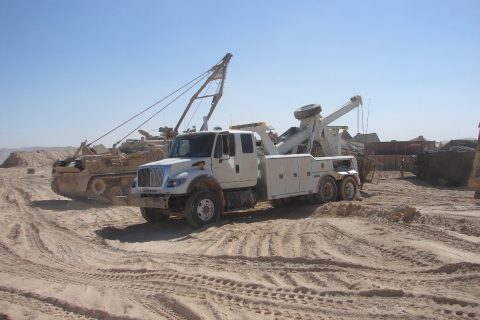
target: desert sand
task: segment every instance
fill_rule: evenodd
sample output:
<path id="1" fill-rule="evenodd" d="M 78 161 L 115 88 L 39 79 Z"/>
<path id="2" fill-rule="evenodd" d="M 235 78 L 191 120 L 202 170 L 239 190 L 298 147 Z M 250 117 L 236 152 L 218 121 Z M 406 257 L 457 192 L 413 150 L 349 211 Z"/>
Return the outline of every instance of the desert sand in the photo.
<path id="1" fill-rule="evenodd" d="M 0 319 L 321 319 L 480 319 L 480 202 L 473 199 L 473 190 L 468 188 L 436 187 L 409 175 L 402 179 L 399 172 L 385 172 L 377 185 L 366 184 L 362 192 L 363 200 L 315 205 L 300 202 L 286 208 L 274 209 L 268 203 L 259 203 L 255 209 L 228 214 L 217 223 L 200 229 L 192 229 L 184 219 L 174 218 L 155 224 L 146 224 L 137 209 L 69 200 L 50 191 L 51 164 L 39 159 L 39 153 L 24 154 L 28 159 L 18 166 L 0 169 Z M 35 167 L 35 174 L 27 174 L 28 165 Z"/>

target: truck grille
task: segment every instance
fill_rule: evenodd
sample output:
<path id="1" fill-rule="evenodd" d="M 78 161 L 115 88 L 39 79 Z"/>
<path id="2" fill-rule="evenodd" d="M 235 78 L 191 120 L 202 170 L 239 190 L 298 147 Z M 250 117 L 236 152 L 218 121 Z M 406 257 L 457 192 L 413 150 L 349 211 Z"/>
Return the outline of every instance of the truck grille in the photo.
<path id="1" fill-rule="evenodd" d="M 141 187 L 162 187 L 164 174 L 163 168 L 159 167 L 154 167 L 156 168 L 142 168 L 138 170 L 138 186 Z"/>

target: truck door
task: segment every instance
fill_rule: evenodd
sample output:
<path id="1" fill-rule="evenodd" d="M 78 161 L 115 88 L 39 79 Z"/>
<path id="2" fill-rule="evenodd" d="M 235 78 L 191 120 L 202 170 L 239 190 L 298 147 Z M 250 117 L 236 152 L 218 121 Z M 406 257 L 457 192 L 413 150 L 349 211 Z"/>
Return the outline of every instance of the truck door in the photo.
<path id="1" fill-rule="evenodd" d="M 240 180 L 240 175 L 237 164 L 237 158 L 235 152 L 235 139 L 234 134 L 230 134 L 227 132 L 223 132 L 217 135 L 217 139 L 215 145 L 214 154 L 212 160 L 212 171 L 215 177 L 220 184 L 222 188 L 235 188 Z M 229 144 L 229 140 L 234 143 L 233 144 Z"/>
<path id="2" fill-rule="evenodd" d="M 240 174 L 240 178 L 245 185 L 243 186 L 251 186 L 256 184 L 258 176 L 258 167 L 256 151 L 255 146 L 255 139 L 253 134 L 247 133 L 242 133 L 238 136 L 241 138 L 237 142 L 238 150 L 237 154 L 238 162 L 235 164 L 238 165 L 238 170 Z"/>

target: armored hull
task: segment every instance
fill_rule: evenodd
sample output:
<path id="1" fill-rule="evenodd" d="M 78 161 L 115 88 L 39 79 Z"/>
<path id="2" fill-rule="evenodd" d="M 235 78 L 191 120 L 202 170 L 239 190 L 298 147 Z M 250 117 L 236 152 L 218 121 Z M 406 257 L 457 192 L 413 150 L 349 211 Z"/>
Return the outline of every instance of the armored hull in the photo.
<path id="1" fill-rule="evenodd" d="M 132 184 L 139 166 L 149 162 L 157 161 L 165 158 L 165 154 L 169 152 L 169 145 L 168 141 L 162 141 L 162 144 L 156 144 L 143 142 L 136 144 L 134 153 L 127 154 L 116 151 L 116 155 L 104 148 L 103 153 L 98 154 L 98 150 L 103 148 L 88 148 L 83 144 L 74 156 L 56 161 L 53 166 L 52 173 L 53 179 L 51 185 L 52 190 L 59 195 L 73 199 L 93 199 L 104 202 L 111 203 L 115 196 L 128 195 Z"/>

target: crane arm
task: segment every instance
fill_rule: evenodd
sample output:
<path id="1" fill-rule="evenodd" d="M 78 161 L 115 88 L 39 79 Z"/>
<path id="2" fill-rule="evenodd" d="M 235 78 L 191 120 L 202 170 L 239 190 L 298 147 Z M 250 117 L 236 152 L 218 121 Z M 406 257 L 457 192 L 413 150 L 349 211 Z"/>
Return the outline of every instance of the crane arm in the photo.
<path id="1" fill-rule="evenodd" d="M 306 140 L 308 140 L 308 151 L 311 150 L 314 139 L 318 139 L 324 149 L 325 154 L 329 156 L 337 155 L 337 153 L 341 152 L 339 146 L 337 146 L 338 141 L 335 141 L 335 137 L 331 133 L 327 125 L 336 120 L 359 106 L 362 102 L 362 97 L 358 95 L 351 98 L 350 101 L 342 106 L 336 111 L 324 118 L 321 118 L 320 115 L 302 120 L 301 127 L 302 128 L 297 134 L 293 135 L 276 145 L 279 154 L 284 154 L 290 150 L 291 150 Z"/>
<path id="2" fill-rule="evenodd" d="M 350 102 L 347 103 L 342 106 L 337 110 L 331 114 L 322 119 L 322 123 L 326 126 L 344 115 L 358 107 L 359 105 L 363 105 L 361 96 L 357 95 L 350 99 Z"/>
<path id="3" fill-rule="evenodd" d="M 300 130 L 296 133 L 288 137 L 284 140 L 275 146 L 266 132 L 274 128 L 268 126 L 263 122 L 259 123 L 235 126 L 230 126 L 230 129 L 241 129 L 255 132 L 260 135 L 263 148 L 263 152 L 267 155 L 272 155 L 285 154 L 293 150 L 292 153 L 296 153 L 296 148 L 307 140 L 307 152 L 311 151 L 315 139 L 323 146 L 325 156 L 336 156 L 341 155 L 341 148 L 339 136 L 339 130 L 345 127 L 329 127 L 328 124 L 339 118 L 362 104 L 362 97 L 357 95 L 351 98 L 350 101 L 328 116 L 323 118 L 318 114 L 301 119 Z"/>
<path id="4" fill-rule="evenodd" d="M 178 130 L 185 117 L 194 101 L 197 99 L 205 98 L 210 96 L 198 96 L 210 82 L 217 80 L 221 80 L 217 93 L 211 96 L 213 96 L 210 110 L 207 117 L 208 121 L 223 93 L 224 82 L 226 78 L 226 73 L 229 62 L 233 54 L 227 53 L 225 57 L 217 64 L 210 69 L 211 74 L 204 83 L 191 98 L 189 103 L 183 113 L 174 130 L 178 133 Z M 201 129 L 203 131 L 203 124 Z"/>
<path id="5" fill-rule="evenodd" d="M 285 154 L 306 140 L 308 140 L 316 130 L 317 126 L 316 127 L 317 117 L 313 117 L 304 121 L 308 121 L 302 129 L 301 129 L 295 134 L 287 138 L 283 141 L 277 144 L 276 147 L 280 155 L 281 154 Z"/>

